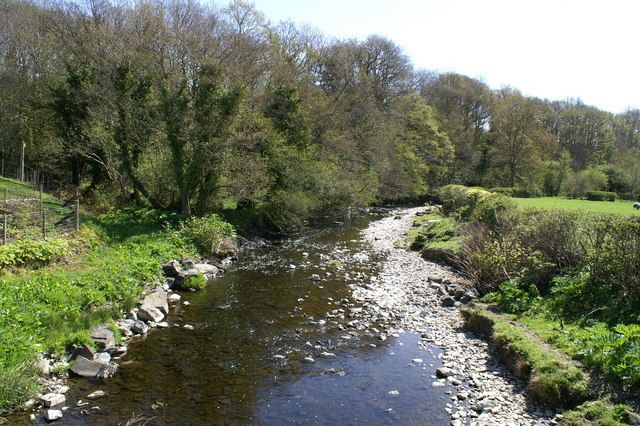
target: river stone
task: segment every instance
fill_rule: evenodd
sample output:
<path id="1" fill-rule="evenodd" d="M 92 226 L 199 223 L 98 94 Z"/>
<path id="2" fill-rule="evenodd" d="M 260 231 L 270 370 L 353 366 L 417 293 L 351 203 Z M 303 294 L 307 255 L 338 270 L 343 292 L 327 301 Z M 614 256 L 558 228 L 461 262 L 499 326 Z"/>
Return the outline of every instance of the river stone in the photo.
<path id="1" fill-rule="evenodd" d="M 450 297 L 444 297 L 441 301 L 441 305 L 444 307 L 452 307 L 455 305 L 456 301 L 454 298 Z"/>
<path id="2" fill-rule="evenodd" d="M 101 350 L 107 350 L 114 346 L 115 346 L 115 337 L 113 332 L 108 329 L 106 325 L 101 325 L 94 328 L 92 332 L 91 336 Z"/>
<path id="3" fill-rule="evenodd" d="M 147 305 L 156 308 L 162 312 L 163 314 L 167 314 L 169 311 L 168 300 L 168 295 L 166 291 L 162 290 L 157 290 L 149 294 L 142 299 L 141 305 Z"/>
<path id="4" fill-rule="evenodd" d="M 317 274 L 312 274 L 309 278 L 310 281 L 320 281 L 321 279 L 319 275 Z"/>
<path id="5" fill-rule="evenodd" d="M 87 395 L 88 400 L 89 399 L 97 399 L 102 397 L 106 395 L 107 394 L 103 391 L 101 390 L 97 390 Z"/>
<path id="6" fill-rule="evenodd" d="M 48 409 L 45 414 L 45 418 L 47 422 L 53 422 L 62 418 L 63 414 L 61 410 Z"/>
<path id="7" fill-rule="evenodd" d="M 164 314 L 158 309 L 152 306 L 147 305 L 143 304 L 140 308 L 138 312 L 138 319 L 149 322 L 150 321 L 156 322 L 160 322 L 164 318 Z"/>
<path id="8" fill-rule="evenodd" d="M 93 361 L 95 361 L 104 364 L 109 364 L 111 360 L 111 356 L 109 353 L 105 352 L 99 352 L 101 353 L 96 353 L 93 359 Z"/>
<path id="9" fill-rule="evenodd" d="M 172 303 L 174 303 L 180 301 L 181 297 L 179 294 L 173 293 L 172 294 L 168 296 L 168 301 Z"/>
<path id="10" fill-rule="evenodd" d="M 453 375 L 454 374 L 453 370 L 447 367 L 441 367 L 443 368 L 438 368 L 436 371 L 436 376 L 439 378 L 446 378 Z"/>
<path id="11" fill-rule="evenodd" d="M 64 404 L 66 400 L 65 395 L 57 393 L 49 393 L 40 397 L 40 399 L 43 403 L 45 407 L 53 407 L 55 406 Z"/>
<path id="12" fill-rule="evenodd" d="M 175 277 L 181 272 L 182 268 L 180 264 L 177 260 L 172 260 L 163 266 L 163 271 L 166 276 L 171 277 Z"/>
<path id="13" fill-rule="evenodd" d="M 131 329 L 134 333 L 139 334 L 145 334 L 148 332 L 149 328 L 143 321 L 137 320 L 139 321 L 135 321 Z"/>
<path id="14" fill-rule="evenodd" d="M 70 369 L 71 372 L 78 376 L 91 378 L 95 377 L 102 378 L 106 378 L 112 376 L 117 369 L 117 365 L 113 364 L 104 364 L 100 362 L 86 359 L 80 355 Z"/>
<path id="15" fill-rule="evenodd" d="M 199 271 L 199 272 L 208 276 L 215 276 L 217 275 L 219 271 L 217 267 L 213 265 L 201 263 L 202 264 L 195 264 L 194 263 L 193 268 Z"/>

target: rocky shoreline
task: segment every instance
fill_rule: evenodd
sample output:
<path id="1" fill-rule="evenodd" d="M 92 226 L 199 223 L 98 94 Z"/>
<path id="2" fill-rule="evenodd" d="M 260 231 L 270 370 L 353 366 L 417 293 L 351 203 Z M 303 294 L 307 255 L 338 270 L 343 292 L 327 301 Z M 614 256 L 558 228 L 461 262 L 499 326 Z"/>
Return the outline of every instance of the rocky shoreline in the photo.
<path id="1" fill-rule="evenodd" d="M 125 318 L 118 320 L 115 327 L 122 337 L 119 342 L 112 328 L 106 324 L 95 327 L 91 332 L 91 337 L 97 350 L 92 345 L 84 344 L 76 348 L 66 358 L 55 360 L 43 356 L 38 359 L 36 367 L 41 371 L 42 393 L 36 398 L 25 402 L 25 409 L 41 408 L 40 417 L 47 422 L 54 422 L 63 418 L 65 411 L 69 410 L 65 395 L 70 389 L 65 380 L 71 375 L 78 377 L 106 379 L 117 373 L 118 363 L 127 352 L 127 341 L 145 337 L 150 330 L 156 328 L 167 328 L 171 325 L 165 320 L 171 305 L 180 303 L 182 297 L 176 291 L 191 291 L 196 290 L 187 283 L 195 277 L 200 277 L 208 282 L 216 278 L 232 262 L 232 258 L 226 258 L 216 264 L 195 262 L 191 260 L 172 260 L 163 266 L 164 281 L 151 288 Z M 99 406 L 90 403 L 106 395 L 103 391 L 98 390 L 85 396 L 88 401 L 78 400 L 74 406 L 87 414 L 100 410 Z M 68 374 L 52 375 L 52 371 L 68 368 Z M 38 414 L 33 412 L 30 416 L 31 421 L 37 421 Z M 185 324 L 180 326 L 186 330 L 193 330 L 193 326 Z M 183 305 L 189 305 L 184 300 Z M 173 324 L 176 328 L 181 325 Z"/>
<path id="2" fill-rule="evenodd" d="M 463 280 L 448 268 L 422 259 L 419 253 L 409 251 L 395 244 L 411 226 L 417 214 L 422 214 L 426 208 L 401 209 L 386 218 L 372 222 L 363 235 L 375 251 L 386 256 L 377 279 L 365 286 L 353 285 L 353 296 L 365 306 L 361 313 L 363 320 L 372 323 L 383 319 L 388 325 L 387 334 L 398 335 L 405 331 L 415 331 L 421 333 L 424 348 L 436 346 L 443 350 L 442 358 L 444 365 L 433 378 L 433 386 L 443 388 L 443 392 L 451 393 L 451 400 L 444 409 L 451 415 L 452 426 L 464 425 L 505 424 L 513 425 L 554 424 L 562 418 L 560 413 L 538 405 L 531 400 L 522 383 L 494 358 L 494 349 L 486 341 L 475 335 L 462 329 L 462 318 L 456 307 L 468 293 Z M 455 391 L 444 390 L 447 383 L 453 385 Z"/>

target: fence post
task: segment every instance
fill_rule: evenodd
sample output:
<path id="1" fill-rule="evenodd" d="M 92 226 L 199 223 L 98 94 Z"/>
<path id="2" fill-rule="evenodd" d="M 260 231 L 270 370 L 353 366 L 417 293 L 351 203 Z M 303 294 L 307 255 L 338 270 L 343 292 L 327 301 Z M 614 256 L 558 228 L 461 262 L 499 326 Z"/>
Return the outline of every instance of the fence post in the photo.
<path id="1" fill-rule="evenodd" d="M 8 213 L 4 212 L 3 217 L 3 228 L 2 239 L 2 243 L 4 246 L 7 242 L 7 227 L 8 225 L 7 214 Z"/>
<path id="2" fill-rule="evenodd" d="M 42 209 L 42 229 L 43 239 L 46 240 L 47 236 L 46 221 L 47 217 L 47 213 L 45 209 Z"/>
<path id="3" fill-rule="evenodd" d="M 76 186 L 75 207 L 75 227 L 77 232 L 79 230 L 80 222 L 80 214 L 79 207 L 80 209 L 79 194 L 79 190 Z"/>
<path id="4" fill-rule="evenodd" d="M 1 175 L 4 176 L 5 176 L 5 162 L 4 157 L 1 161 Z"/>

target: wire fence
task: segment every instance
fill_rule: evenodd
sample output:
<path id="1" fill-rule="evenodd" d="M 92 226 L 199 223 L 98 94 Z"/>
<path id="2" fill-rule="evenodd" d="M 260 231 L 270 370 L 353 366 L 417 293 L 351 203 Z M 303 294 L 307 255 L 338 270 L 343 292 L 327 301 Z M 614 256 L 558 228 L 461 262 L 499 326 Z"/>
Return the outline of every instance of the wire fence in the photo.
<path id="1" fill-rule="evenodd" d="M 79 193 L 77 188 L 68 186 L 44 173 L 32 168 L 4 160 L 0 160 L 0 176 L 16 181 L 6 183 L 7 188 L 0 190 L 0 217 L 1 223 L 0 244 L 6 244 L 17 240 L 30 239 L 44 239 L 78 230 L 80 225 L 80 208 Z"/>

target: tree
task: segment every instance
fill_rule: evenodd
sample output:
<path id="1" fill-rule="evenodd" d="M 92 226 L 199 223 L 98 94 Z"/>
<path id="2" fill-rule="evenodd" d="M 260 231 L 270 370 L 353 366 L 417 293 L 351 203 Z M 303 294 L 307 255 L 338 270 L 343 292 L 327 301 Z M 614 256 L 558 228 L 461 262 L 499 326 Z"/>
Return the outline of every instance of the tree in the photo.
<path id="1" fill-rule="evenodd" d="M 506 186 L 513 187 L 526 181 L 527 174 L 536 169 L 536 164 L 548 153 L 553 153 L 552 149 L 554 138 L 546 132 L 542 121 L 541 106 L 537 100 L 522 96 L 519 92 L 509 89 L 504 89 L 497 93 L 494 103 L 490 126 L 490 137 L 492 141 L 492 163 L 499 181 Z"/>

